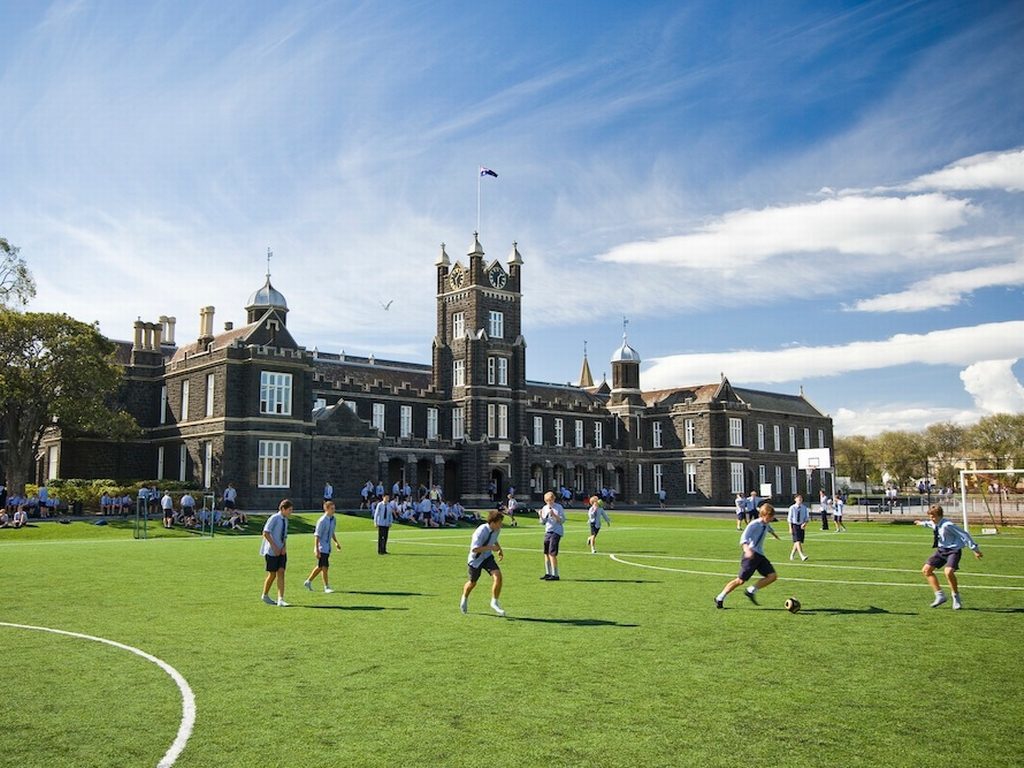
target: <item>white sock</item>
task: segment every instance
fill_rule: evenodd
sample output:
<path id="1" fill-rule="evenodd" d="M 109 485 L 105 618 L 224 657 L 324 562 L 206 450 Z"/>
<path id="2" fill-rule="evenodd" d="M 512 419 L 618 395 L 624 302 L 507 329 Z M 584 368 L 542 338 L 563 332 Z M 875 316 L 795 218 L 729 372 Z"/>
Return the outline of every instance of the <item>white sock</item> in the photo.
<path id="1" fill-rule="evenodd" d="M 746 590 L 748 594 L 754 594 L 758 591 L 756 586 L 752 586 L 747 588 L 747 590 Z"/>
<path id="2" fill-rule="evenodd" d="M 545 574 L 548 575 L 552 575 L 552 569 L 550 563 L 551 562 L 545 561 Z"/>
<path id="3" fill-rule="evenodd" d="M 557 577 L 559 575 L 558 573 L 558 569 L 556 568 L 554 568 L 552 574 L 552 575 Z"/>
<path id="4" fill-rule="evenodd" d="M 716 598 L 716 600 L 720 602 L 725 600 L 726 596 L 727 596 L 725 592 L 721 592 Z"/>
<path id="5" fill-rule="evenodd" d="M 935 592 L 935 596 L 938 597 L 942 597 L 943 595 L 943 591 L 940 589 Z"/>

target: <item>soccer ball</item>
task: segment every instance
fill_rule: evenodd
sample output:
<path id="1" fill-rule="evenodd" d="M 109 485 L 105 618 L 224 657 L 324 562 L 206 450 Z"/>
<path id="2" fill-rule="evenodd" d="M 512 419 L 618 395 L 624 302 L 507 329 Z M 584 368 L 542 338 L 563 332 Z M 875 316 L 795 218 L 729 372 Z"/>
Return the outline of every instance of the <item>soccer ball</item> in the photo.
<path id="1" fill-rule="evenodd" d="M 785 609 L 794 614 L 800 611 L 801 607 L 801 603 L 795 597 L 789 597 L 785 602 Z"/>

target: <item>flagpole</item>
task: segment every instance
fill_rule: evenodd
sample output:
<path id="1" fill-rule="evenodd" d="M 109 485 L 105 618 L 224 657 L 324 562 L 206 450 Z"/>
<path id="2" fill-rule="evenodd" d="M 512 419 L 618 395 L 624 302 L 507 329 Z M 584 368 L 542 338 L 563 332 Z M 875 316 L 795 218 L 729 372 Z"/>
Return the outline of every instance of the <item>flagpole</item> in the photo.
<path id="1" fill-rule="evenodd" d="M 481 192 L 481 181 L 482 173 L 478 167 L 477 178 L 477 219 L 476 232 L 479 233 L 480 229 Z"/>

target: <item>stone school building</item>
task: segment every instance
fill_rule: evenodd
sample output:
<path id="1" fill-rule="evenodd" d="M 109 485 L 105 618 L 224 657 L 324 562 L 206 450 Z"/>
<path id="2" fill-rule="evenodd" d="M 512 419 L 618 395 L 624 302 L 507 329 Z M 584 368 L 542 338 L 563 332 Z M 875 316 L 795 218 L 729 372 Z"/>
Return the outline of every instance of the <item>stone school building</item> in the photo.
<path id="1" fill-rule="evenodd" d="M 539 500 L 545 490 L 564 485 L 580 494 L 613 487 L 622 502 L 656 503 L 663 488 L 671 505 L 731 505 L 734 497 L 770 483 L 777 498 L 829 486 L 823 472 L 809 475 L 797 469 L 797 448 L 832 446 L 832 421 L 805 397 L 736 387 L 723 375 L 720 381 L 653 391 L 642 389 L 639 353 L 624 339 L 610 355 L 611 382 L 594 383 L 585 353 L 578 385 L 536 382 L 526 379 L 526 341 L 522 332 L 522 258 L 515 244 L 506 260 L 487 259 L 476 234 L 465 260 L 451 261 L 443 245 L 435 264 L 436 328 L 430 365 L 321 352 L 301 345 L 288 330 L 289 304 L 269 279 L 247 299 L 245 325 L 214 327 L 214 307 L 201 308 L 199 338 L 177 342 L 173 317 L 135 324 L 133 341 L 117 343 L 125 377 L 119 400 L 143 428 L 140 438 L 123 444 L 52 430 L 42 442 L 38 478 L 189 479 L 219 495 L 229 481 L 238 489 L 240 507 L 272 509 L 283 496 L 292 498 L 300 508 L 317 508 L 329 480 L 340 508 L 355 506 L 366 480 L 441 487 L 446 497 L 472 505 L 488 504 L 491 483 L 502 497 L 512 486 L 520 499 Z"/>

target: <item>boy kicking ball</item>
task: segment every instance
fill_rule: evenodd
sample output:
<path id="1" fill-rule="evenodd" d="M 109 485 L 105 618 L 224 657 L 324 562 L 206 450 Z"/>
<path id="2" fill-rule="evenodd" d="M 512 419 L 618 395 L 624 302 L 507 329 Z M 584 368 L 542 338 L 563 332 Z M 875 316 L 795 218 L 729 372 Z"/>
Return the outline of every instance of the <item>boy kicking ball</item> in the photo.
<path id="1" fill-rule="evenodd" d="M 486 570 L 492 576 L 492 598 L 489 606 L 500 616 L 506 615 L 498 601 L 502 587 L 502 575 L 495 557 L 496 552 L 498 560 L 503 560 L 503 551 L 498 541 L 503 522 L 504 514 L 494 509 L 488 515 L 487 522 L 476 529 L 472 537 L 468 561 L 468 580 L 465 584 L 460 602 L 460 611 L 465 615 L 468 611 L 468 600 L 477 583 L 482 571 Z"/>
<path id="2" fill-rule="evenodd" d="M 923 566 L 922 572 L 936 596 L 929 607 L 935 608 L 945 603 L 946 598 L 934 573 L 936 568 L 943 567 L 952 595 L 952 608 L 959 611 L 962 607 L 956 574 L 958 569 L 963 547 L 967 546 L 977 559 L 983 556 L 977 544 L 968 533 L 944 517 L 943 508 L 938 505 L 932 505 L 928 510 L 928 520 L 915 521 L 916 525 L 932 528 L 934 532 L 933 545 L 936 550 Z"/>
<path id="3" fill-rule="evenodd" d="M 317 560 L 317 564 L 303 584 L 306 589 L 312 591 L 312 581 L 321 573 L 325 592 L 329 594 L 334 592 L 329 583 L 329 560 L 332 549 L 332 544 L 340 550 L 340 544 L 336 537 L 335 503 L 328 500 L 323 503 L 324 514 L 317 521 L 314 533 L 314 556 Z"/>
<path id="4" fill-rule="evenodd" d="M 715 597 L 716 608 L 723 609 L 726 596 L 735 589 L 748 581 L 756 571 L 763 577 L 753 586 L 745 590 L 745 595 L 757 606 L 756 592 L 774 582 L 778 578 L 774 567 L 764 554 L 762 545 L 769 532 L 776 540 L 780 540 L 770 525 L 775 520 L 775 509 L 770 503 L 764 503 L 758 508 L 759 518 L 749 523 L 744 530 L 740 540 L 743 553 L 739 574 L 736 578 L 727 583 L 720 594 Z"/>

